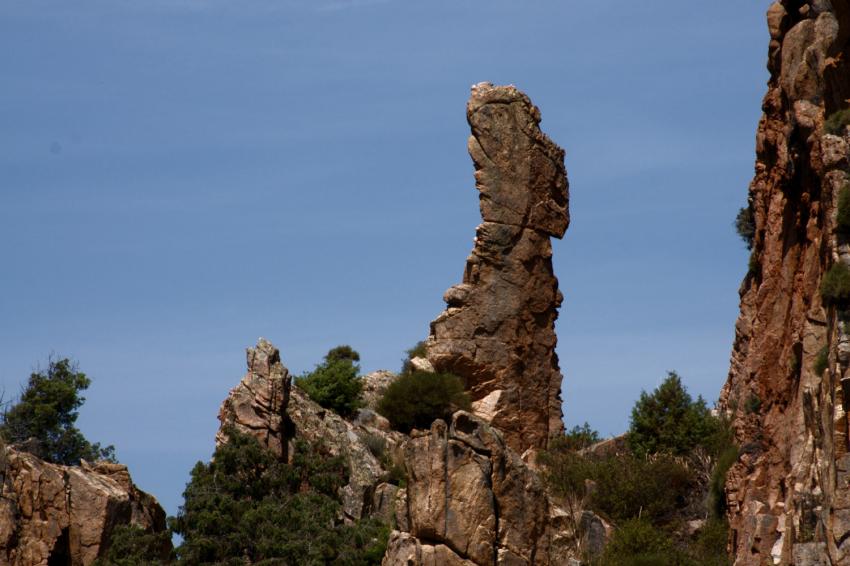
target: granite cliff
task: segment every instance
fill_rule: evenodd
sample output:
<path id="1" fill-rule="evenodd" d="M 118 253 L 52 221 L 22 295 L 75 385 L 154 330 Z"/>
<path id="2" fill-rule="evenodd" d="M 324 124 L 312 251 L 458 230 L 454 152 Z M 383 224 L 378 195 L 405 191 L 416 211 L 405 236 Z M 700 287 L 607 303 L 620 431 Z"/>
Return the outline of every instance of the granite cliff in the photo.
<path id="1" fill-rule="evenodd" d="M 732 419 L 741 455 L 727 477 L 726 489 L 732 533 L 730 543 L 737 565 L 786 564 L 850 564 L 850 458 L 847 433 L 848 383 L 850 364 L 850 337 L 846 302 L 824 300 L 820 288 L 826 274 L 835 264 L 850 264 L 850 246 L 837 227 L 838 199 L 848 180 L 848 139 L 846 127 L 828 126 L 829 118 L 847 106 L 850 95 L 850 3 L 843 0 L 787 0 L 771 4 L 767 14 L 770 37 L 768 65 L 770 76 L 757 135 L 755 177 L 749 189 L 748 209 L 753 221 L 751 266 L 740 289 L 741 309 L 737 322 L 729 376 L 721 394 L 720 405 Z"/>

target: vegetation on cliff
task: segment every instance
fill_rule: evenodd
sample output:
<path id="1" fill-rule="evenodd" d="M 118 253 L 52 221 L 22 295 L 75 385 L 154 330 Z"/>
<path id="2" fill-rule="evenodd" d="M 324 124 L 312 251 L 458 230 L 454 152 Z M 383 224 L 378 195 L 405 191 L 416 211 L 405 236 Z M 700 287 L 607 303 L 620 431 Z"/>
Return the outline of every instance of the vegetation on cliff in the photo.
<path id="1" fill-rule="evenodd" d="M 295 441 L 293 458 L 290 463 L 283 462 L 253 438 L 230 428 L 227 432 L 229 441 L 217 448 L 210 462 L 196 464 L 184 494 L 185 501 L 176 517 L 170 519 L 170 530 L 184 539 L 176 551 L 176 562 L 184 564 L 284 564 L 366 566 L 380 564 L 389 534 L 389 527 L 374 518 L 348 523 L 342 522 L 339 490 L 347 481 L 348 472 L 343 459 L 322 453 L 321 446 L 311 446 L 302 441 Z M 158 546 L 141 529 L 121 531 L 103 562 L 103 566 L 123 566 L 158 565 L 172 562 L 156 554 Z"/>
<path id="2" fill-rule="evenodd" d="M 728 527 L 725 521 L 725 498 L 723 487 L 726 473 L 738 456 L 728 425 L 723 419 L 712 416 L 701 398 L 692 399 L 677 374 L 671 372 L 663 383 L 651 393 L 644 392 L 633 408 L 631 427 L 624 439 L 588 447 L 584 441 L 598 435 L 587 426 L 574 428 L 561 439 L 554 439 L 548 452 L 542 456 L 547 482 L 554 493 L 572 510 L 588 508 L 615 524 L 615 533 L 603 555 L 586 557 L 594 565 L 680 564 L 718 566 L 729 564 L 725 552 Z M 688 531 L 687 524 L 695 520 L 699 526 L 695 533 Z"/>
<path id="3" fill-rule="evenodd" d="M 103 459 L 114 461 L 114 450 L 112 446 L 101 447 L 99 443 L 91 443 L 75 425 L 79 409 L 86 400 L 80 393 L 88 388 L 91 381 L 76 365 L 67 358 L 49 360 L 47 368 L 31 373 L 27 384 L 17 401 L 6 407 L 0 420 L 0 438 L 49 462 L 66 465 L 78 465 L 81 460 L 94 461 Z"/>
<path id="4" fill-rule="evenodd" d="M 447 373 L 433 373 L 416 371 L 401 375 L 390 384 L 378 405 L 378 412 L 390 421 L 393 428 L 402 432 L 409 432 L 414 428 L 427 429 L 433 421 L 440 418 L 450 422 L 452 413 L 461 409 L 468 410 L 471 402 L 465 392 L 463 381 L 457 376 Z"/>
<path id="5" fill-rule="evenodd" d="M 297 379 L 297 385 L 309 395 L 311 399 L 323 407 L 334 411 L 343 416 L 351 415 L 361 405 L 359 397 L 362 389 L 362 381 L 358 378 L 359 366 L 355 363 L 360 360 L 360 354 L 347 345 L 341 345 L 332 349 L 325 355 L 323 363 L 316 366 L 315 370 L 305 374 Z"/>

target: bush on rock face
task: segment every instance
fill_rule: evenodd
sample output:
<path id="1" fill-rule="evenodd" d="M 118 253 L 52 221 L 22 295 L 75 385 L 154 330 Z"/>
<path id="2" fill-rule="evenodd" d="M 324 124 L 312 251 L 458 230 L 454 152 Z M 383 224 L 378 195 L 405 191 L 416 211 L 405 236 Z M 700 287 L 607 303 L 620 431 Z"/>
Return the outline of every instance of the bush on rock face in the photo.
<path id="1" fill-rule="evenodd" d="M 745 243 L 748 250 L 751 250 L 753 246 L 755 235 L 755 221 L 752 209 L 748 206 L 740 209 L 735 220 L 735 227 L 738 234 Z"/>
<path id="2" fill-rule="evenodd" d="M 844 109 L 832 113 L 825 121 L 824 126 L 824 130 L 828 133 L 835 135 L 842 135 L 849 124 L 850 126 L 850 109 Z"/>
<path id="3" fill-rule="evenodd" d="M 822 279 L 820 287 L 820 292 L 824 303 L 830 305 L 844 306 L 850 302 L 850 267 L 841 261 L 839 261 L 832 265 Z"/>
<path id="4" fill-rule="evenodd" d="M 449 420 L 454 411 L 463 409 L 467 410 L 470 406 L 469 399 L 464 390 L 464 384 L 458 376 L 446 373 L 413 372 L 404 374 L 390 384 L 378 405 L 378 412 L 389 420 L 394 429 L 407 433 L 414 428 L 428 428 L 435 419 Z"/>
<path id="5" fill-rule="evenodd" d="M 359 354 L 349 346 L 344 345 L 331 349 L 327 354 L 323 363 L 318 365 L 315 370 L 298 378 L 296 384 L 307 393 L 310 398 L 321 406 L 334 411 L 343 416 L 349 416 L 362 405 L 359 399 L 363 384 L 358 376 L 359 367 L 355 362 L 360 360 Z"/>

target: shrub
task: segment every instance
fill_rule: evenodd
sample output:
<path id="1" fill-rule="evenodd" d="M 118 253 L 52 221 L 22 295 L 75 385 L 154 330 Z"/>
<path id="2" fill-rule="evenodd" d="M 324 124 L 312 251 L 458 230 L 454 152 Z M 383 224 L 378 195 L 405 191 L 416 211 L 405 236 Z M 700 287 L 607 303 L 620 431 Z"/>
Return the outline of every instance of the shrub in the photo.
<path id="1" fill-rule="evenodd" d="M 310 446 L 303 442 L 296 442 L 292 463 L 281 462 L 253 438 L 229 429 L 227 443 L 218 447 L 208 465 L 199 462 L 191 472 L 191 479 L 184 493 L 185 502 L 171 524 L 173 531 L 184 538 L 177 551 L 180 561 L 189 564 L 229 564 L 258 563 L 323 565 L 328 564 L 364 565 L 380 563 L 389 532 L 385 525 L 374 520 L 364 520 L 351 524 L 342 523 L 338 490 L 348 479 L 343 458 L 323 455 L 320 446 Z"/>
<path id="2" fill-rule="evenodd" d="M 642 455 L 666 452 L 676 455 L 684 455 L 699 445 L 704 445 L 705 441 L 716 433 L 719 423 L 717 419 L 711 415 L 704 400 L 700 397 L 695 401 L 691 398 L 676 372 L 670 372 L 664 382 L 650 394 L 643 392 L 632 410 L 631 423 L 626 442 L 635 454 Z"/>
<path id="3" fill-rule="evenodd" d="M 563 436 L 556 437 L 552 438 L 549 445 L 551 450 L 555 451 L 564 450 L 578 451 L 588 447 L 600 441 L 600 437 L 598 432 L 591 428 L 589 424 L 586 422 L 580 426 L 576 425 L 571 429 L 565 432 Z"/>
<path id="4" fill-rule="evenodd" d="M 348 345 L 341 345 L 331 349 L 325 356 L 325 361 L 328 362 L 339 361 L 360 362 L 360 354 Z"/>
<path id="5" fill-rule="evenodd" d="M 832 113 L 825 121 L 824 126 L 824 130 L 828 133 L 835 135 L 842 135 L 847 125 L 850 125 L 850 109 L 844 109 Z"/>
<path id="6" fill-rule="evenodd" d="M 740 209 L 735 220 L 735 227 L 738 234 L 745 243 L 748 250 L 752 249 L 755 236 L 755 221 L 752 208 L 748 206 Z"/>
<path id="7" fill-rule="evenodd" d="M 54 463 L 66 465 L 78 465 L 81 459 L 92 461 L 104 459 L 114 462 L 114 449 L 111 445 L 103 448 L 97 443 L 91 444 L 75 425 L 79 409 L 86 399 L 79 394 L 90 386 L 90 379 L 67 358 L 56 360 L 49 360 L 48 369 L 32 373 L 18 401 L 5 411 L 0 424 L 0 434 L 6 442 L 17 444 L 41 458 Z"/>
<path id="8" fill-rule="evenodd" d="M 847 304 L 850 299 L 850 268 L 840 260 L 832 265 L 822 279 L 820 287 L 820 293 L 825 304 L 842 306 Z"/>
<path id="9" fill-rule="evenodd" d="M 750 255 L 748 261 L 748 275 L 755 277 L 759 277 L 761 273 L 761 267 L 758 256 L 754 250 Z"/>
<path id="10" fill-rule="evenodd" d="M 469 399 L 464 390 L 464 385 L 461 379 L 453 374 L 443 373 L 412 372 L 402 375 L 389 385 L 377 408 L 379 413 L 388 419 L 394 429 L 407 433 L 414 428 L 428 428 L 435 419 L 441 418 L 448 420 L 454 411 L 471 407 Z"/>
<path id="11" fill-rule="evenodd" d="M 709 482 L 709 488 L 707 502 L 708 510 L 711 517 L 719 520 L 724 518 L 726 513 L 727 507 L 725 492 L 725 483 L 729 469 L 734 465 L 738 458 L 739 452 L 737 447 L 730 441 L 726 448 L 717 454 L 714 459 L 714 465 Z"/>
<path id="12" fill-rule="evenodd" d="M 745 412 L 748 414 L 758 413 L 761 407 L 762 403 L 761 399 L 757 394 L 753 393 L 748 398 L 745 403 Z"/>
<path id="13" fill-rule="evenodd" d="M 93 566 L 159 566 L 171 563 L 174 558 L 171 543 L 171 534 L 167 531 L 156 533 L 148 532 L 140 527 L 133 525 L 122 525 L 117 527 L 112 531 L 109 541 L 109 547 L 103 556 L 95 561 Z"/>
<path id="14" fill-rule="evenodd" d="M 422 358 L 427 357 L 427 341 L 420 341 L 404 353 L 406 353 L 401 370 L 401 374 L 409 373 L 412 371 L 411 360 L 416 357 L 420 357 Z"/>
<path id="15" fill-rule="evenodd" d="M 296 383 L 302 389 L 317 403 L 323 407 L 334 411 L 343 416 L 348 416 L 361 406 L 359 396 L 362 389 L 362 383 L 358 376 L 359 366 L 353 363 L 359 359 L 359 354 L 348 346 L 339 346 L 329 351 L 323 363 L 318 365 L 314 371 L 303 375 L 297 379 Z"/>
<path id="16" fill-rule="evenodd" d="M 822 376 L 828 367 L 828 357 L 829 351 L 827 346 L 820 349 L 817 355 L 813 365 L 813 369 L 818 376 Z"/>
<path id="17" fill-rule="evenodd" d="M 837 207 L 836 224 L 836 232 L 840 235 L 846 237 L 850 236 L 850 184 L 845 184 L 839 192 Z"/>
<path id="18" fill-rule="evenodd" d="M 708 520 L 700 532 L 692 548 L 692 553 L 696 561 L 693 566 L 729 566 L 731 562 L 728 556 L 726 547 L 729 535 L 729 525 L 725 517 Z"/>
<path id="19" fill-rule="evenodd" d="M 639 519 L 630 519 L 617 528 L 600 562 L 600 566 L 670 566 L 682 564 L 684 557 L 677 551 L 668 535 L 645 520 Z"/>
<path id="20" fill-rule="evenodd" d="M 546 471 L 544 475 L 548 484 L 557 495 L 575 500 L 587 500 L 589 508 L 617 522 L 639 517 L 660 525 L 687 504 L 693 481 L 690 473 L 683 465 L 670 456 L 663 455 L 647 458 L 630 455 L 586 456 L 567 451 L 558 453 L 548 452 L 540 457 Z M 592 481 L 594 487 L 588 492 L 587 480 Z"/>

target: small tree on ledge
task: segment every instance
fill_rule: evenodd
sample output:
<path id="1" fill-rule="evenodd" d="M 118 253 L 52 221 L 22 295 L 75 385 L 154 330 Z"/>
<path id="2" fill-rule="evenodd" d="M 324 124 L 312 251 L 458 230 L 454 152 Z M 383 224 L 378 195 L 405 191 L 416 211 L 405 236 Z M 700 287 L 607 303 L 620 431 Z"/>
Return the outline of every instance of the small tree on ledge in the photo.
<path id="1" fill-rule="evenodd" d="M 115 461 L 113 446 L 102 447 L 97 443 L 91 444 L 75 425 L 78 415 L 78 410 L 85 400 L 79 393 L 89 387 L 91 381 L 67 357 L 59 360 L 49 360 L 48 369 L 32 373 L 26 386 L 17 402 L 4 412 L 0 426 L 0 436 L 8 443 L 20 444 L 24 449 L 49 462 L 65 465 L 79 465 L 81 458 L 89 461 L 104 460 Z"/>

